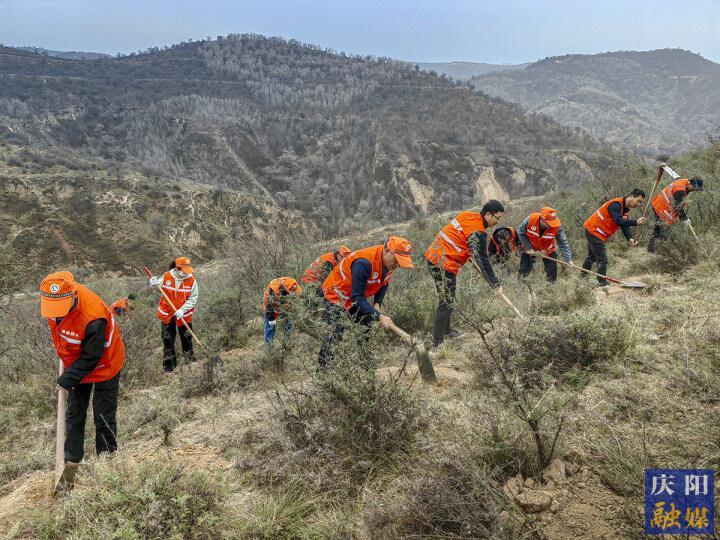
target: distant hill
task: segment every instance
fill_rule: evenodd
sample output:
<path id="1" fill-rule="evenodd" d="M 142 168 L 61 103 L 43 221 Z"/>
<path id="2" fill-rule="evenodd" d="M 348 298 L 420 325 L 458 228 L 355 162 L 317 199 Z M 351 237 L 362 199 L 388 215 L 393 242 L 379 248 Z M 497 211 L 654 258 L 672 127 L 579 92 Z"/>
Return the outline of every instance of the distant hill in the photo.
<path id="1" fill-rule="evenodd" d="M 8 48 L 0 49 L 0 141 L 45 147 L 130 168 L 154 176 L 183 177 L 199 183 L 241 191 L 313 219 L 328 231 L 351 229 L 369 223 L 397 221 L 436 210 L 460 208 L 491 196 L 504 198 L 534 195 L 589 180 L 619 157 L 578 130 L 565 128 L 546 118 L 527 116 L 518 107 L 473 91 L 464 86 L 397 61 L 336 54 L 294 41 L 251 35 L 234 35 L 216 40 L 186 43 L 118 58 L 105 58 L 89 62 L 54 58 Z"/>
<path id="2" fill-rule="evenodd" d="M 59 266 L 75 265 L 96 271 L 113 270 L 131 274 L 149 262 L 170 260 L 179 253 L 187 253 L 204 261 L 224 256 L 243 243 L 267 239 L 276 226 L 312 230 L 308 225 L 263 201 L 233 192 L 194 183 L 186 180 L 143 175 L 135 171 L 75 158 L 64 153 L 0 143 L 0 263 L 6 278 L 18 264 L 23 267 L 25 275 Z"/>
<path id="3" fill-rule="evenodd" d="M 469 80 L 474 77 L 496 72 L 519 70 L 524 68 L 529 65 L 528 63 L 522 64 L 496 64 L 469 62 L 451 62 L 443 63 L 417 62 L 411 64 L 420 66 L 418 67 L 425 71 L 433 71 L 438 74 L 460 80 Z"/>
<path id="4" fill-rule="evenodd" d="M 659 154 L 673 155 L 696 148 L 706 143 L 706 133 L 715 134 L 720 126 L 720 65 L 688 51 L 676 49 L 663 49 L 645 52 L 615 52 L 592 55 L 571 55 L 548 58 L 535 63 L 522 70 L 493 73 L 472 79 L 472 84 L 482 91 L 518 104 L 528 111 L 546 115 L 568 126 L 584 128 L 592 135 L 644 155 L 654 157 Z"/>
<path id="5" fill-rule="evenodd" d="M 112 55 L 101 53 L 77 51 L 59 51 L 36 47 L 17 47 L 17 49 L 42 55 L 60 58 L 76 60 L 94 60 L 102 58 L 111 58 Z"/>

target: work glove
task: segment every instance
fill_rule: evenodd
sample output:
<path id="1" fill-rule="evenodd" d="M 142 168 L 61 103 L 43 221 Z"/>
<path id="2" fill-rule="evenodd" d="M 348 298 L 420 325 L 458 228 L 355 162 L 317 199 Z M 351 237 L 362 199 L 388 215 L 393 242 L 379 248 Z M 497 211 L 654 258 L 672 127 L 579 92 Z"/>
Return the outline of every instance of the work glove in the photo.
<path id="1" fill-rule="evenodd" d="M 182 309 L 178 309 L 175 313 L 174 315 L 176 319 L 180 319 L 184 317 L 185 313 Z"/>
<path id="2" fill-rule="evenodd" d="M 150 276 L 149 282 L 150 286 L 157 286 L 162 284 L 162 278 L 157 276 L 152 276 L 151 278 Z"/>
<path id="3" fill-rule="evenodd" d="M 690 218 L 687 218 L 681 222 L 686 226 L 687 226 L 691 225 L 691 221 Z"/>
<path id="4" fill-rule="evenodd" d="M 268 320 L 268 325 L 271 326 L 276 326 L 277 320 L 270 320 L 269 322 Z"/>

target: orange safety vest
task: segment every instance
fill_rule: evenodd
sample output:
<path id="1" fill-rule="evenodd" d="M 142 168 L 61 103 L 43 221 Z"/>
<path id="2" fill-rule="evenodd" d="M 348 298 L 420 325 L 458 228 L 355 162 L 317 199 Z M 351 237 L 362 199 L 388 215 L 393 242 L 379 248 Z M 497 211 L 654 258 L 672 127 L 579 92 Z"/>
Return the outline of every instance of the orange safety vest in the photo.
<path id="1" fill-rule="evenodd" d="M 299 285 L 295 279 L 291 277 L 280 277 L 272 280 L 264 291 L 263 300 L 263 305 L 265 312 L 269 311 L 269 299 L 271 292 L 278 298 L 283 295 L 282 294 L 283 289 L 290 293 L 299 288 Z"/>
<path id="2" fill-rule="evenodd" d="M 688 179 L 682 178 L 673 182 L 663 189 L 659 194 L 655 196 L 652 202 L 656 215 L 668 224 L 672 224 L 678 219 L 678 215 L 674 207 L 674 194 L 681 191 L 687 194 L 690 183 Z M 684 199 L 682 203 L 683 208 L 687 205 Z"/>
<path id="3" fill-rule="evenodd" d="M 163 276 L 162 289 L 171 301 L 175 309 L 169 305 L 164 296 L 161 297 L 159 303 L 156 314 L 163 324 L 169 324 L 176 310 L 182 307 L 189 297 L 195 282 L 195 276 L 191 275 L 183 280 L 178 288 L 175 287 L 175 278 L 168 270 Z M 193 307 L 185 314 L 183 318 L 186 323 L 190 323 L 195 310 Z M 178 319 L 175 324 L 182 327 L 182 322 Z"/>
<path id="4" fill-rule="evenodd" d="M 113 378 L 122 368 L 125 358 L 125 348 L 120 335 L 120 330 L 109 309 L 98 295 L 83 285 L 77 284 L 78 300 L 76 305 L 59 323 L 53 318 L 48 319 L 48 323 L 57 354 L 67 370 L 80 356 L 86 328 L 91 321 L 104 318 L 107 322 L 105 334 L 105 350 L 96 368 L 82 379 L 80 383 L 92 383 L 106 381 Z"/>
<path id="5" fill-rule="evenodd" d="M 624 197 L 617 197 L 607 201 L 585 221 L 583 226 L 587 232 L 605 242 L 620 228 L 615 223 L 609 212 L 609 206 L 614 203 L 619 203 L 621 207 L 621 213 L 624 219 L 628 219 L 628 210 L 625 206 L 624 201 Z"/>
<path id="6" fill-rule="evenodd" d="M 540 220 L 541 214 L 538 212 L 530 214 L 526 231 L 527 237 L 533 249 L 537 251 L 545 251 L 549 255 L 556 251 L 555 239 L 560 226 L 549 228 L 541 232 L 540 227 Z"/>
<path id="7" fill-rule="evenodd" d="M 441 230 L 425 253 L 426 259 L 436 265 L 442 264 L 443 268 L 456 275 L 461 268 L 469 259 L 472 253 L 467 241 L 474 232 L 485 232 L 485 225 L 481 214 L 475 212 L 463 211 Z"/>
<path id="8" fill-rule="evenodd" d="M 129 307 L 127 298 L 120 298 L 110 305 L 109 310 L 115 315 L 120 316 L 124 314 L 125 312 L 129 311 Z"/>
<path id="9" fill-rule="evenodd" d="M 352 252 L 339 263 L 328 276 L 322 285 L 324 296 L 329 302 L 343 306 L 346 310 L 352 307 L 351 293 L 352 285 L 352 274 L 351 267 L 354 261 L 362 258 L 370 261 L 372 267 L 370 278 L 366 281 L 364 296 L 369 298 L 375 295 L 381 288 L 389 283 L 393 272 L 388 272 L 383 278 L 383 265 L 382 261 L 383 245 L 377 245 Z"/>
<path id="10" fill-rule="evenodd" d="M 338 264 L 334 252 L 329 252 L 321 255 L 313 261 L 305 271 L 300 279 L 304 283 L 315 283 L 319 282 L 319 273 L 326 262 L 332 263 L 333 268 Z"/>
<path id="11" fill-rule="evenodd" d="M 516 242 L 516 238 L 517 238 L 515 229 L 512 227 L 503 227 L 510 231 L 511 236 L 509 240 L 509 244 L 512 250 L 518 251 L 518 247 Z M 500 242 L 495 239 L 495 233 L 503 228 L 499 228 L 501 229 L 496 229 L 492 235 L 490 235 L 491 240 L 495 247 L 497 255 L 501 253 L 501 246 Z M 489 243 L 488 245 L 488 251 L 489 249 Z"/>

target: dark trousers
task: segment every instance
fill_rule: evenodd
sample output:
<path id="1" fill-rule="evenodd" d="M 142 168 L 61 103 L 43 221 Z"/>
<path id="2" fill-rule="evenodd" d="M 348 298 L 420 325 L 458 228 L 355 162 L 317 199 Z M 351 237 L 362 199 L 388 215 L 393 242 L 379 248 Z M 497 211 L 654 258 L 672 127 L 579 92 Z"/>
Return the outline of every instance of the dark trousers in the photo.
<path id="1" fill-rule="evenodd" d="M 163 367 L 166 372 L 172 372 L 177 366 L 177 358 L 175 348 L 175 344 L 176 334 L 179 333 L 183 353 L 188 362 L 192 362 L 194 358 L 192 338 L 185 325 L 178 327 L 174 316 L 167 325 L 162 324 L 161 334 L 164 350 L 163 363 Z M 192 330 L 192 322 L 187 324 Z"/>
<path id="2" fill-rule="evenodd" d="M 656 250 L 656 243 L 658 240 L 662 241 L 668 238 L 669 234 L 669 225 L 664 222 L 660 217 L 659 218 L 657 214 L 654 210 L 655 222 L 653 232 L 647 248 L 649 252 L 654 253 Z"/>
<path id="3" fill-rule="evenodd" d="M 323 340 L 318 356 L 318 371 L 325 371 L 329 366 L 333 357 L 333 350 L 336 344 L 341 340 L 347 324 L 346 318 L 355 323 L 365 326 L 364 336 L 357 345 L 361 348 L 365 345 L 369 329 L 373 319 L 368 316 L 362 316 L 358 314 L 355 305 L 348 310 L 324 300 L 324 304 L 323 319 L 330 329 L 330 331 Z"/>
<path id="4" fill-rule="evenodd" d="M 603 241 L 585 231 L 585 235 L 588 245 L 588 254 L 583 263 L 583 268 L 591 271 L 593 264 L 597 264 L 597 272 L 606 276 L 607 272 L 608 260 L 606 246 Z M 609 283 L 603 278 L 598 277 L 598 282 L 602 285 L 606 285 Z M 582 274 L 586 276 L 588 274 Z"/>
<path id="5" fill-rule="evenodd" d="M 546 256 L 551 258 L 552 260 L 544 258 L 542 260 L 546 276 L 547 282 L 555 282 L 557 278 L 557 264 L 556 260 L 558 256 L 556 251 Z M 532 271 L 534 264 L 534 257 L 522 252 L 520 259 L 519 274 L 522 277 L 527 277 Z"/>
<path id="6" fill-rule="evenodd" d="M 66 417 L 66 438 L 64 448 L 64 460 L 78 463 L 83 459 L 84 453 L 85 428 L 87 412 L 92 392 L 93 416 L 96 433 L 95 441 L 96 453 L 107 452 L 111 453 L 117 451 L 116 426 L 116 413 L 120 374 L 109 380 L 95 383 L 82 383 L 68 393 Z"/>
<path id="7" fill-rule="evenodd" d="M 428 267 L 433 278 L 438 298 L 438 307 L 435 314 L 433 325 L 433 342 L 435 346 L 440 345 L 449 334 L 451 329 L 451 318 L 455 303 L 456 287 L 456 275 L 428 261 Z"/>

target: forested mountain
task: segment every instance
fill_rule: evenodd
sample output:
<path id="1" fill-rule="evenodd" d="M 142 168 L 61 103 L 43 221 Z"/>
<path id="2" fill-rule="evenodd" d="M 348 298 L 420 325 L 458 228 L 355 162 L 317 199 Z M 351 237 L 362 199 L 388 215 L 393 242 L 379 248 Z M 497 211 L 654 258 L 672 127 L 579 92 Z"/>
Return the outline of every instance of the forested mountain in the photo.
<path id="1" fill-rule="evenodd" d="M 328 230 L 372 222 L 404 219 L 420 213 L 467 206 L 479 195 L 510 197 L 535 194 L 589 180 L 614 157 L 581 131 L 565 128 L 546 118 L 525 115 L 518 107 L 397 61 L 338 54 L 294 41 L 250 35 L 233 35 L 212 41 L 192 42 L 123 57 L 80 61 L 49 57 L 7 48 L 0 49 L 0 141 L 23 145 L 39 145 L 133 168 L 151 175 L 174 176 L 255 195 L 315 219 Z"/>
<path id="2" fill-rule="evenodd" d="M 421 62 L 411 63 L 414 65 L 418 65 L 420 69 L 427 71 L 433 71 L 441 75 L 460 80 L 469 80 L 474 77 L 496 72 L 522 69 L 530 64 L 497 64 L 470 62 L 455 61 L 453 62 Z"/>
<path id="3" fill-rule="evenodd" d="M 518 104 L 530 112 L 544 114 L 568 126 L 584 128 L 592 135 L 644 155 L 654 157 L 659 154 L 675 154 L 693 149 L 705 143 L 709 134 L 715 134 L 720 126 L 720 65 L 688 51 L 676 49 L 664 49 L 644 52 L 615 52 L 592 55 L 571 55 L 547 58 L 518 71 L 495 73 L 472 79 L 471 83 L 480 90 Z"/>

